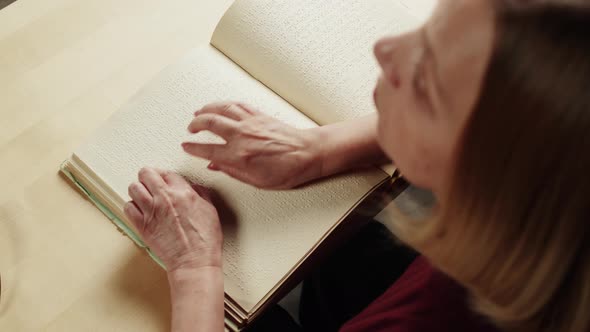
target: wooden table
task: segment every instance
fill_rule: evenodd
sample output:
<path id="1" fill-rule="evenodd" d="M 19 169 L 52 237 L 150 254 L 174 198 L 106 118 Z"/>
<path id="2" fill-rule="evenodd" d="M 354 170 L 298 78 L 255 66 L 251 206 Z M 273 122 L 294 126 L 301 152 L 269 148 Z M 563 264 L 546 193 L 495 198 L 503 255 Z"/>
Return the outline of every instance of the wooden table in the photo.
<path id="1" fill-rule="evenodd" d="M 169 319 L 168 287 L 165 274 L 155 263 L 127 239 L 93 206 L 67 184 L 58 174 L 59 165 L 76 147 L 156 73 L 196 45 L 207 43 L 216 23 L 232 0 L 50 0 L 20 0 L 0 11 L 0 270 L 2 280 L 2 293 L 0 301 L 0 331 L 162 331 L 168 329 Z"/>

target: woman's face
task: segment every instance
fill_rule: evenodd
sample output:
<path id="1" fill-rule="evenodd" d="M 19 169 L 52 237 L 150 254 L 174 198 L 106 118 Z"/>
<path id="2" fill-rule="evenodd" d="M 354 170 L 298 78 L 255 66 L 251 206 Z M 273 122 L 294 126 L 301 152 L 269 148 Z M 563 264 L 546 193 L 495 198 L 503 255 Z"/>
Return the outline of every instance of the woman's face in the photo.
<path id="1" fill-rule="evenodd" d="M 440 0 L 438 6 L 430 20 L 419 30 L 405 35 L 383 38 L 376 43 L 374 52 L 382 70 L 382 74 L 375 90 L 375 103 L 379 114 L 378 129 L 378 143 L 410 182 L 438 193 L 445 179 L 450 176 L 453 165 L 455 147 L 467 119 L 477 100 L 485 71 L 491 56 L 494 34 L 493 10 L 489 0 Z"/>

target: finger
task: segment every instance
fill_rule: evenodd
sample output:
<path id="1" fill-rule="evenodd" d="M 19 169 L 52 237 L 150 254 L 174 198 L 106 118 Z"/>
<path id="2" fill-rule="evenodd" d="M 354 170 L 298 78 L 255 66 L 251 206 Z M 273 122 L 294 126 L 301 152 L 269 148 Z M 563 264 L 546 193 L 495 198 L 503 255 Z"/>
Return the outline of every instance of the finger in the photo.
<path id="1" fill-rule="evenodd" d="M 248 112 L 237 103 L 226 103 L 217 103 L 209 104 L 205 106 L 199 111 L 195 112 L 195 117 L 204 114 L 215 114 L 227 117 L 236 121 L 240 121 L 249 116 L 252 115 Z"/>
<path id="2" fill-rule="evenodd" d="M 250 115 L 254 115 L 261 114 L 261 112 L 260 112 L 253 107 L 244 103 L 236 103 L 242 110 Z"/>
<path id="3" fill-rule="evenodd" d="M 205 144 L 189 142 L 181 143 L 184 151 L 196 157 L 203 158 L 203 159 L 220 161 L 228 159 L 224 157 L 227 147 L 225 144 Z"/>
<path id="4" fill-rule="evenodd" d="M 261 181 L 257 180 L 246 172 L 242 170 L 233 167 L 220 164 L 216 164 L 217 168 L 222 172 L 237 180 L 260 188 L 262 185 Z"/>
<path id="5" fill-rule="evenodd" d="M 174 172 L 167 170 L 158 170 L 159 173 L 167 184 L 173 187 L 182 188 L 190 188 L 190 184 L 181 176 Z"/>
<path id="6" fill-rule="evenodd" d="M 207 130 L 225 139 L 230 138 L 239 131 L 238 122 L 227 117 L 208 113 L 210 114 L 202 114 L 196 116 L 191 122 L 188 127 L 189 132 L 196 134 L 201 131 Z"/>
<path id="7" fill-rule="evenodd" d="M 144 229 L 143 220 L 144 220 L 142 212 L 140 210 L 135 203 L 136 202 L 130 201 L 132 202 L 127 202 L 124 207 L 124 212 L 125 214 L 136 230 L 141 231 Z"/>
<path id="8" fill-rule="evenodd" d="M 154 169 L 147 167 L 143 167 L 139 172 L 139 177 L 138 175 L 139 180 L 146 188 L 152 196 L 154 196 L 161 191 L 167 186 L 165 182 L 162 178 L 159 173 L 157 173 Z"/>
<path id="9" fill-rule="evenodd" d="M 148 213 L 152 208 L 153 200 L 152 196 L 142 183 L 138 182 L 133 182 L 128 188 L 128 193 L 131 198 L 137 205 L 142 213 Z"/>
<path id="10" fill-rule="evenodd" d="M 211 189 L 208 188 L 195 183 L 194 183 L 190 185 L 198 195 L 202 198 L 210 203 L 212 203 L 211 194 Z"/>
<path id="11" fill-rule="evenodd" d="M 218 171 L 220 170 L 218 165 L 213 162 L 210 162 L 207 167 L 210 170 L 214 171 Z"/>

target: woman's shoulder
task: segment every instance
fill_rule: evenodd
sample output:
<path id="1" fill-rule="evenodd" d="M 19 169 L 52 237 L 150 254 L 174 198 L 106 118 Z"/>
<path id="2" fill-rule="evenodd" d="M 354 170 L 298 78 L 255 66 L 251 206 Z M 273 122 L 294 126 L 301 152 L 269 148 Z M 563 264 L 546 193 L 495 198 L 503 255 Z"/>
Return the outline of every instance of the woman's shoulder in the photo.
<path id="1" fill-rule="evenodd" d="M 482 317 L 476 314 L 469 308 L 467 291 L 454 281 L 436 269 L 423 257 L 419 257 L 411 264 L 403 275 L 383 294 L 358 315 L 343 326 L 341 332 L 375 331 L 402 332 L 428 332 L 432 331 L 441 332 L 449 331 L 490 332 L 497 331 Z"/>

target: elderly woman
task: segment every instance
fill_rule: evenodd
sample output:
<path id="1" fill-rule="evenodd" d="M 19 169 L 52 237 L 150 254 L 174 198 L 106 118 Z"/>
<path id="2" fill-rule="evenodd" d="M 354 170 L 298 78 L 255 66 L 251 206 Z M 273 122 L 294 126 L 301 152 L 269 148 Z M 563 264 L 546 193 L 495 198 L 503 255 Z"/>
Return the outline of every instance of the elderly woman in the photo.
<path id="1" fill-rule="evenodd" d="M 590 72 L 590 9 L 581 1 L 537 1 L 441 0 L 433 16 L 421 29 L 405 35 L 385 38 L 375 44 L 375 55 L 383 71 L 375 90 L 376 115 L 362 119 L 308 130 L 293 129 L 246 106 L 232 103 L 208 105 L 198 112 L 188 128 L 195 133 L 206 129 L 222 136 L 228 143 L 216 146 L 184 143 L 185 152 L 212 161 L 209 167 L 261 188 L 290 188 L 314 179 L 389 158 L 394 161 L 409 182 L 433 191 L 437 202 L 431 217 L 418 223 L 392 219 L 386 226 L 420 256 L 409 260 L 406 270 L 360 309 L 329 327 L 314 319 L 303 319 L 304 329 L 340 329 L 344 331 L 545 331 L 582 332 L 590 328 L 590 236 L 587 228 L 590 215 Z M 223 323 L 222 235 L 217 213 L 204 188 L 193 187 L 176 174 L 147 168 L 139 172 L 139 181 L 130 186 L 131 201 L 126 207 L 126 214 L 141 232 L 142 237 L 167 266 L 172 299 L 172 330 L 177 331 L 222 331 Z M 369 275 L 379 275 L 380 269 L 362 271 Z M 233 155 L 247 153 L 249 158 L 235 159 Z M 400 263 L 392 256 L 391 266 Z"/>

